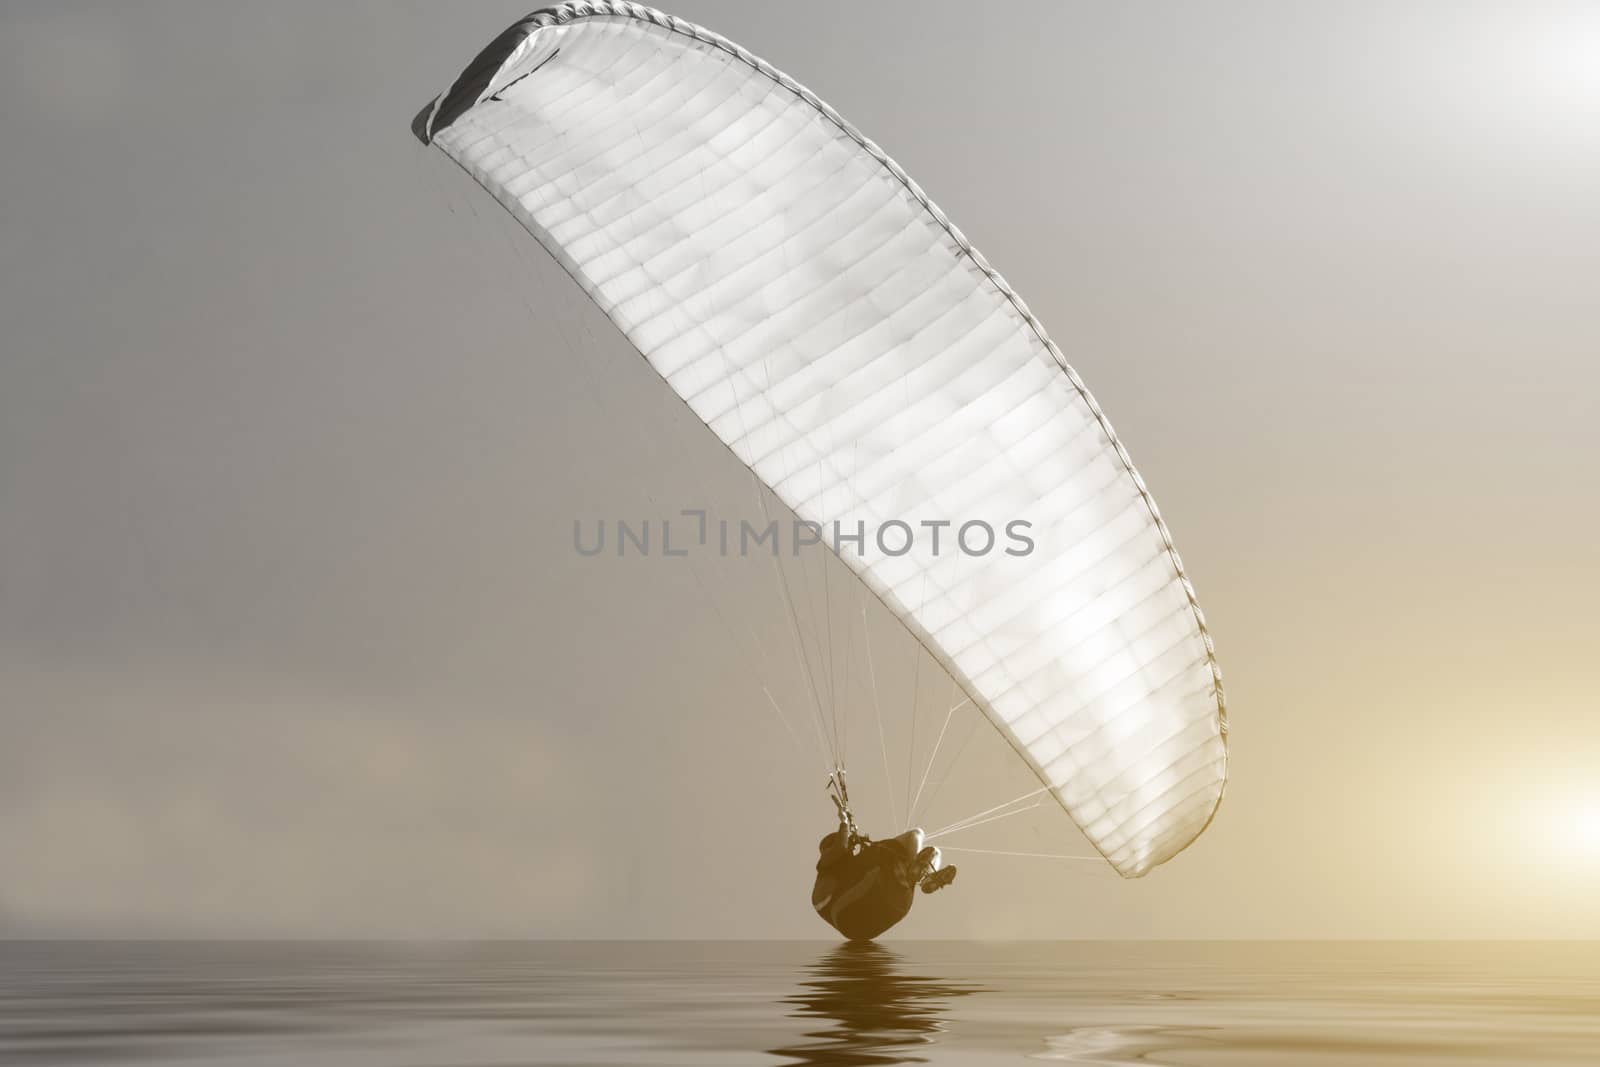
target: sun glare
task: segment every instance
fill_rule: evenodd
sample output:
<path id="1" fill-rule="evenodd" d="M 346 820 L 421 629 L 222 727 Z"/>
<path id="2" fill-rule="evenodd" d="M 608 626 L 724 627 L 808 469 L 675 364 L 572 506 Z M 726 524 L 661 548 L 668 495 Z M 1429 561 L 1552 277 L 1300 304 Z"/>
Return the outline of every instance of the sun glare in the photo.
<path id="1" fill-rule="evenodd" d="M 1572 813 L 1571 830 L 1572 843 L 1582 856 L 1600 858 L 1600 803 L 1590 803 L 1576 807 Z"/>

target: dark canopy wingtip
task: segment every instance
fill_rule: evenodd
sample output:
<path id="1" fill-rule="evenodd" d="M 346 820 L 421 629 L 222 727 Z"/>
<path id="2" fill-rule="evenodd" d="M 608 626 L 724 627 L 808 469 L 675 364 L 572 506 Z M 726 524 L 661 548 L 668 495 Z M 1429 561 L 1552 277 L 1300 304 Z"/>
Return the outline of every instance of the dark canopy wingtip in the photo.
<path id="1" fill-rule="evenodd" d="M 447 128 L 466 111 L 475 106 L 502 64 L 528 34 L 534 17 L 529 17 L 512 25 L 490 42 L 456 78 L 442 96 L 429 104 L 412 120 L 411 130 L 423 144 L 430 144 L 435 134 Z"/>
<path id="2" fill-rule="evenodd" d="M 437 100 L 437 97 L 423 106 L 414 117 L 410 125 L 410 129 L 414 136 L 424 145 L 431 144 L 432 136 L 429 121 L 434 111 Z"/>

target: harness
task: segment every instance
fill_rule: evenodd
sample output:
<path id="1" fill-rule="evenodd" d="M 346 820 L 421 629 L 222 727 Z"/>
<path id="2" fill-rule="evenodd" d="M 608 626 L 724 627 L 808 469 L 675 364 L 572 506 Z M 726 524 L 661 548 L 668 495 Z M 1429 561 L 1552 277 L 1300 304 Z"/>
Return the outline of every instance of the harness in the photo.
<path id="1" fill-rule="evenodd" d="M 845 845 L 852 855 L 857 854 L 859 847 L 871 843 L 871 839 L 858 831 L 851 810 L 844 769 L 838 769 L 828 775 L 827 791 L 836 808 L 841 823 L 846 829 L 847 834 Z"/>

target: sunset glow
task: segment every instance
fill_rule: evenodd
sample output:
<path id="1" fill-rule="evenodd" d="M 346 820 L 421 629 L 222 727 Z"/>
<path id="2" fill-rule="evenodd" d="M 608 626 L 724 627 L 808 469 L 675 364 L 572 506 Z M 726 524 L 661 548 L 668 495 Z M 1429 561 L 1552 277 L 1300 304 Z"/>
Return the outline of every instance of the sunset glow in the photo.
<path id="1" fill-rule="evenodd" d="M 1600 801 L 1591 801 L 1580 805 L 1571 812 L 1569 828 L 1571 846 L 1582 859 L 1600 859 Z"/>

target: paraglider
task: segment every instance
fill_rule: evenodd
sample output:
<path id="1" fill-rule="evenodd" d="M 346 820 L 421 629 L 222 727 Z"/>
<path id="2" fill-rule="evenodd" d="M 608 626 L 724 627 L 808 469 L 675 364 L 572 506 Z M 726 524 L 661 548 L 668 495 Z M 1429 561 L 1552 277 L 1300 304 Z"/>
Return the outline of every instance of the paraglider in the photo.
<path id="1" fill-rule="evenodd" d="M 1027 525 L 1026 551 L 939 552 L 937 540 L 901 543 L 868 536 L 827 550 L 948 675 L 956 691 L 997 730 L 1039 782 L 1029 797 L 1049 795 L 1118 874 L 1138 878 L 1184 850 L 1213 820 L 1227 780 L 1226 713 L 1214 645 L 1166 524 L 1107 417 L 1026 304 L 900 166 L 812 92 L 737 44 L 691 23 L 621 0 L 590 0 L 537 11 L 499 35 L 414 119 L 413 132 L 461 166 L 549 251 L 685 404 L 781 505 L 820 530 Z M 867 865 L 899 888 L 948 882 L 919 838 L 867 842 L 843 806 L 814 902 Z M 830 774 L 843 770 L 837 695 L 809 685 L 813 729 Z M 798 632 L 805 610 L 782 592 Z"/>
<path id="2" fill-rule="evenodd" d="M 848 792 L 842 771 L 829 778 L 830 793 L 839 815 L 839 828 L 821 840 L 811 903 L 818 915 L 850 940 L 872 940 L 902 920 L 910 910 L 917 888 L 931 894 L 953 883 L 957 868 L 943 864 L 939 848 L 925 845 L 922 828 L 913 828 L 887 841 L 874 841 L 859 832 L 849 807 Z"/>

